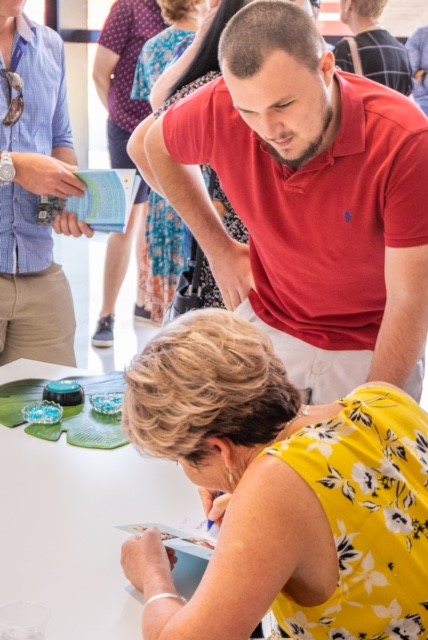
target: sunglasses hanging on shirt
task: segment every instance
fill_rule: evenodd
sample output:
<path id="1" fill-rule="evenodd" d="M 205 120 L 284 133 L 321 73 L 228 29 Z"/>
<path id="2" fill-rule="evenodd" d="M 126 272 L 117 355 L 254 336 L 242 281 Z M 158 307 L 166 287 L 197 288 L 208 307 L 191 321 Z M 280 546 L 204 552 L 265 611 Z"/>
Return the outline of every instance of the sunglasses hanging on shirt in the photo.
<path id="1" fill-rule="evenodd" d="M 7 113 L 2 122 L 3 125 L 8 126 L 12 126 L 18 122 L 24 110 L 23 85 L 23 81 L 20 75 L 14 71 L 7 69 L 0 69 L 0 75 L 7 80 L 9 91 L 9 104 Z"/>

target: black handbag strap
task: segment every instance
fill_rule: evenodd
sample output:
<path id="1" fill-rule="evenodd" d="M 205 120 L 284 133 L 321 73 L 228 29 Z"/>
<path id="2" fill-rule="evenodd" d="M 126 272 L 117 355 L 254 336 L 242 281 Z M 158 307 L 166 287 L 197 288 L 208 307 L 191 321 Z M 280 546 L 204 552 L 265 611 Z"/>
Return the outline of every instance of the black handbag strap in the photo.
<path id="1" fill-rule="evenodd" d="M 191 283 L 190 286 L 190 294 L 197 294 L 201 284 L 201 273 L 204 255 L 204 253 L 194 237 L 192 235 L 192 244 L 191 257 L 194 261 L 194 265 Z M 211 199 L 213 199 L 217 174 L 210 168 L 210 176 L 208 188 L 208 192 Z"/>

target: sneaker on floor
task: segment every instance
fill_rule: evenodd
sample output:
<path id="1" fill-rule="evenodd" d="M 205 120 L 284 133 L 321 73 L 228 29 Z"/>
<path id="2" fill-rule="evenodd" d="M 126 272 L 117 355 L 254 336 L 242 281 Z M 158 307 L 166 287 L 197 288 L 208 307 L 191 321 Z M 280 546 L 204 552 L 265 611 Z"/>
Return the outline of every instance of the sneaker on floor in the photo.
<path id="1" fill-rule="evenodd" d="M 150 321 L 151 319 L 151 313 L 144 306 L 140 306 L 136 304 L 134 306 L 134 320 L 138 322 Z"/>
<path id="2" fill-rule="evenodd" d="M 114 342 L 113 328 L 114 328 L 114 315 L 109 315 L 100 318 L 98 322 L 96 330 L 92 337 L 91 343 L 93 347 L 98 347 L 102 348 L 109 347 L 113 346 Z"/>

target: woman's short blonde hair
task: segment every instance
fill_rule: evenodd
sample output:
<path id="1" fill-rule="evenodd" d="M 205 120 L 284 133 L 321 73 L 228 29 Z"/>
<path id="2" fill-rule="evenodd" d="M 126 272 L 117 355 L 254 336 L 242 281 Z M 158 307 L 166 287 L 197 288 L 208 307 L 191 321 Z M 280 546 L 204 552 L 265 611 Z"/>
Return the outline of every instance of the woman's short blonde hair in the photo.
<path id="1" fill-rule="evenodd" d="M 163 18 L 167 23 L 172 24 L 180 20 L 188 18 L 198 10 L 200 6 L 206 0 L 157 0 L 158 3 L 161 9 L 161 14 Z"/>
<path id="2" fill-rule="evenodd" d="M 275 353 L 268 337 L 259 329 L 228 311 L 211 309 L 187 313 L 163 329 L 133 361 L 126 373 L 127 386 L 123 414 L 123 423 L 125 431 L 138 448 L 153 456 L 171 459 L 183 458 L 193 464 L 198 464 L 210 451 L 207 437 L 217 437 L 250 447 L 259 444 L 268 444 L 280 431 L 286 422 L 295 416 L 301 403 L 300 393 L 288 381 L 282 362 Z"/>

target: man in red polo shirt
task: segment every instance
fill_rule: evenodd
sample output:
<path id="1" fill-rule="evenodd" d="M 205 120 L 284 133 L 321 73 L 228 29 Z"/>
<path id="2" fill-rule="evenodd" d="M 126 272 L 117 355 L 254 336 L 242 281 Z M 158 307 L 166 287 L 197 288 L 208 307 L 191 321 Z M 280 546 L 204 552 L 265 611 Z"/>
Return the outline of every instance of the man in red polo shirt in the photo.
<path id="1" fill-rule="evenodd" d="M 204 249 L 228 307 L 263 326 L 270 335 L 295 384 L 313 389 L 312 402 L 329 402 L 367 380 L 383 380 L 399 385 L 419 400 L 423 381 L 422 358 L 428 326 L 428 185 L 426 174 L 428 151 L 428 121 L 407 98 L 364 78 L 336 71 L 333 53 L 327 51 L 311 18 L 292 3 L 262 0 L 248 4 L 228 23 L 221 40 L 219 54 L 224 78 L 209 84 L 172 107 L 146 134 L 146 148 L 149 164 L 138 142 L 138 131 L 130 145 L 132 155 L 153 187 L 163 191 L 185 220 Z M 250 230 L 250 249 L 229 239 L 208 198 L 197 166 L 209 163 L 218 174 L 229 200 Z"/>

